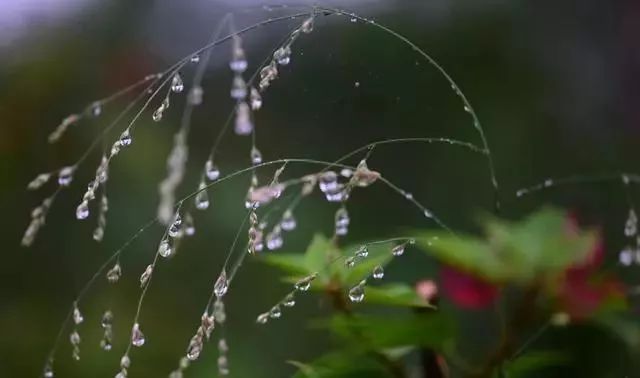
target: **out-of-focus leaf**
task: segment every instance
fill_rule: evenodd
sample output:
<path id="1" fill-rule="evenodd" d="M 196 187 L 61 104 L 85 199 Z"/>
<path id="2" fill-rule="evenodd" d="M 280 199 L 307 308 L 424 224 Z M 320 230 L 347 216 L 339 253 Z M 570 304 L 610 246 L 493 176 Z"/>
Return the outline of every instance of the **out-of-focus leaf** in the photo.
<path id="1" fill-rule="evenodd" d="M 621 315 L 607 314 L 609 315 L 603 315 L 595 318 L 595 323 L 617 336 L 631 348 L 636 349 L 640 347 L 640 324 L 637 318 L 631 319 L 625 317 Z"/>
<path id="2" fill-rule="evenodd" d="M 566 353 L 558 351 L 531 351 L 508 363 L 505 367 L 506 377 L 515 378 L 523 376 L 535 371 L 554 366 L 558 366 L 569 362 L 570 360 Z"/>
<path id="3" fill-rule="evenodd" d="M 381 286 L 367 286 L 365 290 L 366 294 L 366 303 L 371 304 L 376 304 L 394 306 L 427 307 L 434 307 L 418 296 L 413 288 L 405 284 L 394 283 Z"/>
<path id="4" fill-rule="evenodd" d="M 308 272 L 319 272 L 321 275 L 328 270 L 327 267 L 339 252 L 335 248 L 332 244 L 331 241 L 321 234 L 316 234 L 313 238 L 305 253 L 304 258 L 305 265 Z"/>
<path id="5" fill-rule="evenodd" d="M 335 316 L 330 323 L 331 329 L 337 334 L 348 339 L 364 337 L 370 346 L 376 348 L 388 348 L 406 346 L 427 346 L 436 349 L 441 349 L 446 342 L 452 339 L 455 333 L 455 327 L 452 319 L 440 313 L 432 313 L 407 316 L 386 317 L 360 316 Z"/>
<path id="6" fill-rule="evenodd" d="M 290 360 L 289 361 L 285 361 L 289 364 L 294 366 L 298 368 L 299 370 L 298 374 L 303 374 L 300 376 L 309 377 L 316 377 L 318 376 L 314 368 L 311 366 L 307 364 L 298 361 Z"/>
<path id="7" fill-rule="evenodd" d="M 443 262 L 493 282 L 504 282 L 527 283 L 536 278 L 553 277 L 570 266 L 584 260 L 592 249 L 596 240 L 594 233 L 570 231 L 567 226 L 567 222 L 564 212 L 546 208 L 518 222 L 508 222 L 490 218 L 485 225 L 486 239 L 468 236 L 459 236 L 436 232 L 423 233 L 417 241 L 422 248 Z"/>
<path id="8" fill-rule="evenodd" d="M 385 378 L 389 377 L 389 371 L 377 360 L 372 355 L 351 349 L 344 349 L 329 353 L 308 364 L 304 364 L 304 369 L 300 369 L 294 376 L 296 378 L 340 378 L 354 377 Z"/>
<path id="9" fill-rule="evenodd" d="M 268 264 L 283 270 L 288 273 L 296 275 L 302 274 L 303 275 L 309 274 L 305 261 L 305 257 L 300 254 L 270 254 L 263 257 L 264 261 Z"/>

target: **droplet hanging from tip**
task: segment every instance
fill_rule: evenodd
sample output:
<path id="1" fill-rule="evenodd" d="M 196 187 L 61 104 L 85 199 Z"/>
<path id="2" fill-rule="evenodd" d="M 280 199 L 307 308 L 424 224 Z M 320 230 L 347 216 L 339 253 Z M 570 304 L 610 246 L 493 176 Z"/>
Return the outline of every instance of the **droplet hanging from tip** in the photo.
<path id="1" fill-rule="evenodd" d="M 287 231 L 291 231 L 295 229 L 297 225 L 296 219 L 295 219 L 291 210 L 286 210 L 282 217 L 282 219 L 280 223 L 282 230 Z"/>
<path id="2" fill-rule="evenodd" d="M 379 265 L 375 267 L 372 273 L 372 277 L 375 279 L 382 279 L 384 276 L 384 270 L 382 266 Z"/>
<path id="3" fill-rule="evenodd" d="M 348 293 L 348 297 L 352 302 L 357 303 L 362 302 L 365 296 L 365 292 L 364 287 L 366 285 L 366 281 L 363 280 L 358 284 L 350 289 Z"/>
<path id="4" fill-rule="evenodd" d="M 166 258 L 172 255 L 173 250 L 168 240 L 165 239 L 160 242 L 158 249 L 158 254 L 162 257 Z"/>
<path id="5" fill-rule="evenodd" d="M 132 329 L 131 340 L 132 345 L 138 347 L 140 347 L 144 345 L 146 341 L 145 335 L 143 333 L 140 328 L 140 325 L 137 323 L 135 323 Z"/>
<path id="6" fill-rule="evenodd" d="M 63 187 L 69 186 L 71 183 L 73 179 L 73 174 L 75 169 L 73 166 L 69 166 L 61 169 L 58 174 L 58 184 Z"/>
<path id="7" fill-rule="evenodd" d="M 171 90 L 176 93 L 180 93 L 182 92 L 184 88 L 184 84 L 182 79 L 179 73 L 176 73 L 173 77 L 171 83 Z"/>
<path id="8" fill-rule="evenodd" d="M 206 189 L 206 184 L 203 182 L 201 182 L 198 189 L 199 191 L 200 192 L 196 194 L 194 201 L 195 201 L 195 205 L 198 210 L 204 210 L 208 209 L 209 205 L 210 205 L 208 193 Z"/>
<path id="9" fill-rule="evenodd" d="M 224 271 L 223 269 L 219 276 L 214 285 L 214 293 L 217 298 L 221 298 L 227 293 L 229 284 L 227 278 L 225 269 Z"/>
<path id="10" fill-rule="evenodd" d="M 220 170 L 219 169 L 211 159 L 209 159 L 205 164 L 205 174 L 207 178 L 209 181 L 213 181 L 219 178 L 220 174 Z"/>

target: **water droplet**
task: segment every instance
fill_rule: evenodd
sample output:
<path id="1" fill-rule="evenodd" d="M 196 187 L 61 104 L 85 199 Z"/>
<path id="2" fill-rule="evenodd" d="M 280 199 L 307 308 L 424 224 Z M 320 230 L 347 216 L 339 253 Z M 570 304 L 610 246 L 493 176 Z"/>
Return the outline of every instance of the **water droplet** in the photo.
<path id="1" fill-rule="evenodd" d="M 277 62 L 280 65 L 284 66 L 289 64 L 291 59 L 291 50 L 290 46 L 283 46 L 278 49 L 274 52 L 273 57 Z"/>
<path id="2" fill-rule="evenodd" d="M 77 330 L 73 330 L 71 334 L 70 335 L 70 341 L 72 345 L 77 346 L 81 341 L 81 339 L 79 333 L 78 334 Z"/>
<path id="3" fill-rule="evenodd" d="M 92 116 L 97 117 L 102 113 L 102 104 L 99 102 L 94 102 L 90 107 L 90 112 Z"/>
<path id="4" fill-rule="evenodd" d="M 103 350 L 108 351 L 110 351 L 112 348 L 112 342 L 111 338 L 106 336 L 106 332 L 104 337 L 103 335 L 103 338 L 100 342 L 100 346 Z"/>
<path id="5" fill-rule="evenodd" d="M 197 54 L 193 54 L 190 58 L 190 62 L 193 63 L 198 63 L 200 60 L 200 56 Z"/>
<path id="6" fill-rule="evenodd" d="M 260 74 L 260 81 L 259 86 L 261 90 L 265 90 L 269 86 L 271 82 L 277 78 L 278 72 L 277 66 L 275 62 L 271 62 L 271 63 L 261 69 Z"/>
<path id="7" fill-rule="evenodd" d="M 259 110 L 262 106 L 263 101 L 261 96 L 259 92 L 256 88 L 252 87 L 250 91 L 250 99 L 251 109 L 255 111 L 255 110 Z"/>
<path id="8" fill-rule="evenodd" d="M 261 152 L 254 146 L 255 147 L 252 147 L 250 154 L 251 161 L 253 165 L 261 164 L 263 160 Z"/>
<path id="9" fill-rule="evenodd" d="M 140 281 L 141 287 L 144 287 L 147 283 L 151 276 L 153 272 L 153 264 L 152 266 L 151 264 L 147 266 L 145 270 L 140 277 Z"/>
<path id="10" fill-rule="evenodd" d="M 355 23 L 358 21 L 356 17 L 351 17 L 350 20 L 350 22 Z"/>
<path id="11" fill-rule="evenodd" d="M 125 355 L 121 358 L 120 363 L 120 367 L 123 369 L 128 369 L 130 366 L 130 359 L 128 355 Z"/>
<path id="12" fill-rule="evenodd" d="M 121 268 L 118 262 L 107 272 L 106 276 L 109 283 L 116 283 L 119 279 L 121 275 Z"/>
<path id="13" fill-rule="evenodd" d="M 364 285 L 365 287 L 366 281 L 361 281 L 360 283 L 350 289 L 348 293 L 348 296 L 351 301 L 355 303 L 362 302 L 365 296 Z"/>
<path id="14" fill-rule="evenodd" d="M 392 255 L 395 256 L 400 256 L 404 254 L 405 248 L 405 244 L 400 244 L 392 248 Z"/>
<path id="15" fill-rule="evenodd" d="M 154 122 L 158 122 L 162 120 L 164 110 L 165 110 L 164 102 L 153 112 L 152 117 L 152 118 Z"/>
<path id="16" fill-rule="evenodd" d="M 353 268 L 355 265 L 357 261 L 357 259 L 353 256 L 349 257 L 345 260 L 345 266 L 348 268 Z"/>
<path id="17" fill-rule="evenodd" d="M 235 38 L 233 42 L 232 49 L 232 57 L 229 65 L 232 71 L 236 73 L 240 73 L 244 72 L 247 68 L 248 64 L 245 55 L 244 51 L 241 46 L 239 38 Z"/>
<path id="18" fill-rule="evenodd" d="M 258 324 L 265 324 L 268 322 L 269 318 L 269 313 L 263 313 L 257 316 L 256 321 Z"/>
<path id="19" fill-rule="evenodd" d="M 631 247 L 626 247 L 620 252 L 619 256 L 619 260 L 622 265 L 626 266 L 630 266 L 633 262 L 634 258 L 633 253 L 633 251 Z"/>
<path id="20" fill-rule="evenodd" d="M 190 213 L 187 213 L 185 217 L 184 224 L 183 229 L 184 227 L 184 234 L 188 236 L 192 236 L 194 235 L 196 230 L 195 227 L 194 220 Z"/>
<path id="21" fill-rule="evenodd" d="M 248 135 L 252 133 L 253 129 L 253 124 L 251 120 L 250 111 L 249 105 L 245 102 L 241 102 L 237 105 L 236 112 L 236 117 L 235 119 L 234 130 L 237 135 Z"/>
<path id="22" fill-rule="evenodd" d="M 132 329 L 131 342 L 133 346 L 139 347 L 143 346 L 146 340 L 144 335 L 140 328 L 140 325 L 137 323 L 135 323 Z"/>
<path id="23" fill-rule="evenodd" d="M 300 29 L 302 32 L 307 34 L 312 32 L 314 28 L 314 18 L 315 17 L 311 16 L 304 21 L 301 26 Z"/>
<path id="24" fill-rule="evenodd" d="M 229 349 L 226 339 L 222 338 L 221 338 L 218 343 L 218 351 L 222 354 L 227 353 Z"/>
<path id="25" fill-rule="evenodd" d="M 294 288 L 299 291 L 303 292 L 309 290 L 312 281 L 316 278 L 317 274 L 313 274 L 311 275 L 306 277 L 298 281 L 294 284 Z"/>
<path id="26" fill-rule="evenodd" d="M 202 336 L 196 334 L 191 340 L 188 347 L 186 356 L 190 361 L 194 361 L 197 360 L 201 353 L 203 348 L 203 341 Z"/>
<path id="27" fill-rule="evenodd" d="M 293 293 L 289 293 L 282 302 L 285 307 L 293 307 L 295 304 L 295 298 Z"/>
<path id="28" fill-rule="evenodd" d="M 292 212 L 290 210 L 286 210 L 282 217 L 281 223 L 280 223 L 282 230 L 287 231 L 291 231 L 295 229 L 297 225 L 297 223 L 294 217 Z"/>
<path id="29" fill-rule="evenodd" d="M 230 92 L 231 98 L 235 99 L 236 100 L 243 100 L 247 95 L 247 87 L 245 82 L 242 77 L 238 75 L 234 77 L 231 88 Z"/>
<path id="30" fill-rule="evenodd" d="M 166 258 L 170 256 L 171 256 L 173 250 L 168 240 L 167 241 L 166 239 L 161 241 L 158 248 L 158 254 L 162 257 Z"/>
<path id="31" fill-rule="evenodd" d="M 46 378 L 52 378 L 54 377 L 53 364 L 51 360 L 48 360 L 43 370 L 43 377 Z"/>
<path id="32" fill-rule="evenodd" d="M 86 219 L 89 215 L 89 208 L 88 203 L 86 200 L 81 202 L 78 206 L 76 210 L 76 217 L 78 220 L 82 220 Z"/>
<path id="33" fill-rule="evenodd" d="M 214 293 L 217 298 L 221 298 L 227 293 L 228 289 L 228 282 L 225 269 L 224 271 L 223 269 L 219 276 L 214 285 Z"/>
<path id="34" fill-rule="evenodd" d="M 205 164 L 205 176 L 206 174 L 208 180 L 213 181 L 219 178 L 220 174 L 220 170 L 219 169 L 210 158 Z"/>
<path id="35" fill-rule="evenodd" d="M 359 258 L 365 258 L 368 256 L 369 252 L 368 247 L 365 245 L 363 245 L 356 251 L 355 256 Z"/>
<path id="36" fill-rule="evenodd" d="M 195 204 L 196 208 L 200 210 L 207 210 L 210 204 L 207 190 L 206 189 L 206 184 L 202 181 L 199 186 L 199 188 L 200 192 L 195 196 Z"/>
<path id="37" fill-rule="evenodd" d="M 335 234 L 338 236 L 343 236 L 348 234 L 348 227 L 346 226 L 339 226 L 335 228 Z"/>
<path id="38" fill-rule="evenodd" d="M 223 324 L 226 320 L 226 315 L 224 303 L 220 298 L 217 298 L 215 302 L 214 301 L 213 311 L 213 315 L 215 319 L 219 324 Z"/>
<path id="39" fill-rule="evenodd" d="M 384 276 L 384 270 L 382 266 L 379 265 L 375 267 L 372 273 L 372 277 L 375 279 L 382 279 Z"/>
<path id="40" fill-rule="evenodd" d="M 628 217 L 625 224 L 624 234 L 628 237 L 632 237 L 636 235 L 638 230 L 637 225 L 638 219 L 634 209 L 630 209 L 629 212 Z"/>
<path id="41" fill-rule="evenodd" d="M 79 324 L 83 322 L 84 318 L 76 304 L 74 304 L 73 315 L 72 317 L 75 324 Z"/>
<path id="42" fill-rule="evenodd" d="M 61 169 L 58 174 L 58 184 L 61 186 L 65 187 L 70 185 L 73 179 L 73 175 L 75 168 L 76 167 L 70 166 Z"/>
<path id="43" fill-rule="evenodd" d="M 168 230 L 168 235 L 173 238 L 178 238 L 182 236 L 182 220 L 179 214 L 177 214 L 174 221 L 171 225 Z"/>
<path id="44" fill-rule="evenodd" d="M 47 183 L 51 176 L 51 174 L 49 173 L 42 173 L 37 176 L 27 185 L 27 189 L 30 190 L 35 190 L 41 187 L 45 184 Z"/>
<path id="45" fill-rule="evenodd" d="M 203 88 L 198 85 L 194 85 L 189 92 L 188 97 L 188 103 L 194 106 L 200 105 L 202 103 L 203 97 Z"/>
<path id="46" fill-rule="evenodd" d="M 424 216 L 427 218 L 433 218 L 433 214 L 427 209 L 426 208 L 423 212 Z"/>
<path id="47" fill-rule="evenodd" d="M 218 359 L 218 371 L 219 375 L 225 376 L 229 374 L 228 361 L 227 357 L 223 355 L 221 355 Z"/>
<path id="48" fill-rule="evenodd" d="M 266 236 L 266 244 L 268 249 L 271 250 L 275 250 L 281 248 L 283 245 L 283 240 L 280 227 L 279 226 L 275 226 L 271 232 Z"/>
<path id="49" fill-rule="evenodd" d="M 101 327 L 103 328 L 107 328 L 111 326 L 113 321 L 113 314 L 110 310 L 106 310 L 103 314 L 103 315 L 101 319 Z"/>
<path id="50" fill-rule="evenodd" d="M 281 317 L 282 313 L 280 306 L 276 305 L 277 306 L 272 307 L 269 313 L 270 318 L 276 319 Z"/>
<path id="51" fill-rule="evenodd" d="M 345 207 L 341 207 L 336 211 L 335 218 L 335 226 L 336 228 L 341 227 L 347 227 L 350 223 L 350 218 L 347 210 Z"/>
<path id="52" fill-rule="evenodd" d="M 334 189 L 328 189 L 324 192 L 326 200 L 330 202 L 342 202 L 347 200 L 349 196 L 348 192 L 344 187 L 342 184 L 338 184 Z"/>
<path id="53" fill-rule="evenodd" d="M 129 129 L 126 129 L 121 135 L 119 141 L 121 146 L 129 146 L 132 142 L 132 137 L 131 137 Z"/>
<path id="54" fill-rule="evenodd" d="M 171 90 L 176 93 L 180 93 L 182 92 L 184 88 L 184 84 L 181 77 L 179 73 L 177 73 L 173 76 L 171 84 Z"/>
<path id="55" fill-rule="evenodd" d="M 337 174 L 333 171 L 328 171 L 321 174 L 318 181 L 320 190 L 324 193 L 328 192 L 327 191 L 336 189 L 338 186 L 337 178 Z"/>

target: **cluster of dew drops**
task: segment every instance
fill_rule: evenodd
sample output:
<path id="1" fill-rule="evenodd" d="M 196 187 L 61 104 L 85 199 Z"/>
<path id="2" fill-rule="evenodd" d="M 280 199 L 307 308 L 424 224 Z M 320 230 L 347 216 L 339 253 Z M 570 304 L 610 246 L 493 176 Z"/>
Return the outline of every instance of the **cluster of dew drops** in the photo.
<path id="1" fill-rule="evenodd" d="M 634 209 L 630 207 L 624 228 L 624 234 L 627 245 L 623 248 L 619 254 L 619 260 L 622 265 L 629 266 L 635 263 L 640 265 L 640 236 L 638 232 L 638 218 Z"/>
<path id="2" fill-rule="evenodd" d="M 271 319 L 279 319 L 282 315 L 282 309 L 294 307 L 296 303 L 296 294 L 308 291 L 313 281 L 315 280 L 319 273 L 315 272 L 301 279 L 294 284 L 293 290 L 286 295 L 282 300 L 274 305 L 267 311 L 258 315 L 255 321 L 259 324 L 266 324 Z M 350 301 L 354 303 L 362 302 L 365 298 L 365 289 L 368 279 L 381 280 L 385 274 L 384 269 L 381 265 L 377 265 L 372 270 L 370 274 L 348 290 L 347 295 Z M 343 261 L 346 268 L 353 268 L 360 262 L 369 256 L 369 246 L 365 244 L 361 246 L 350 256 Z M 415 239 L 408 239 L 392 247 L 390 252 L 393 257 L 398 257 L 403 255 L 407 245 L 415 244 Z"/>

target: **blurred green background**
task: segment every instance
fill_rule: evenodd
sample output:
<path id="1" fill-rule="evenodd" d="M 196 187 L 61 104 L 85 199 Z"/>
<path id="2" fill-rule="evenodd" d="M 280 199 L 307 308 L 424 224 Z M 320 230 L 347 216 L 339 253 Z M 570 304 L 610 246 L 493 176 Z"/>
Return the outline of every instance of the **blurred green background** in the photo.
<path id="1" fill-rule="evenodd" d="M 150 111 L 139 121 L 131 146 L 112 161 L 109 188 L 110 209 L 105 241 L 98 245 L 90 238 L 96 220 L 76 221 L 74 211 L 101 157 L 96 150 L 76 174 L 73 186 L 59 196 L 33 248 L 18 246 L 31 211 L 53 187 L 32 194 L 24 188 L 36 174 L 73 163 L 131 97 L 105 107 L 103 115 L 73 128 L 58 145 L 48 145 L 47 136 L 62 118 L 148 74 L 159 71 L 204 44 L 224 13 L 233 12 L 239 28 L 269 17 L 300 11 L 298 6 L 268 8 L 250 1 L 30 1 L 6 0 L 0 4 L 0 198 L 3 259 L 0 268 L 0 377 L 36 376 L 75 295 L 108 256 L 156 213 L 158 182 L 165 177 L 165 159 L 180 118 L 184 96 L 176 96 L 162 123 L 152 123 Z M 581 219 L 603 228 L 610 265 L 632 280 L 638 268 L 615 268 L 628 206 L 622 186 L 617 183 L 567 186 L 517 200 L 514 191 L 552 176 L 637 170 L 640 126 L 640 4 L 636 1 L 403 0 L 335 2 L 400 32 L 434 57 L 460 85 L 481 119 L 494 155 L 504 217 L 516 218 L 548 202 L 575 211 Z M 295 43 L 292 60 L 264 96 L 264 108 L 256 115 L 257 142 L 266 160 L 288 157 L 332 160 L 370 141 L 399 137 L 450 137 L 481 144 L 469 117 L 446 81 L 411 49 L 376 28 L 338 16 L 318 18 L 314 32 Z M 148 343 L 132 354 L 131 376 L 164 376 L 176 366 L 195 328 L 234 235 L 244 216 L 243 201 L 249 179 L 247 175 L 213 189 L 211 209 L 196 216 L 197 233 L 170 262 L 161 261 L 140 317 Z M 309 360 L 332 345 L 325 332 L 307 328 L 307 320 L 330 311 L 326 300 L 309 295 L 282 319 L 261 328 L 253 320 L 288 290 L 276 270 L 249 258 L 227 298 L 228 328 L 232 377 L 283 377 L 295 371 L 285 360 Z M 485 160 L 462 149 L 439 145 L 408 144 L 379 147 L 369 160 L 369 166 L 407 190 L 455 230 L 476 231 L 475 216 L 493 209 L 493 197 Z M 152 257 L 163 230 L 157 226 L 142 235 L 122 257 L 123 279 L 115 287 L 101 280 L 83 303 L 81 362 L 72 362 L 66 333 L 56 361 L 56 376 L 113 376 L 128 336 L 139 293 L 137 279 Z M 213 141 L 234 104 L 228 96 L 231 74 L 227 68 L 229 44 L 214 50 L 204 83 L 204 104 L 196 110 L 189 142 L 189 173 L 178 193 L 191 193 Z M 410 204 L 380 184 L 355 193 L 349 205 L 352 223 L 346 242 L 393 236 L 415 227 L 435 227 Z M 576 351 L 581 361 L 557 374 L 621 377 L 629 361 L 617 344 L 594 329 L 576 329 L 554 333 L 549 338 Z M 286 237 L 284 251 L 303 251 L 314 232 L 332 233 L 334 206 L 317 196 L 302 203 L 296 213 L 300 228 Z M 300 20 L 290 20 L 258 29 L 243 36 L 251 71 Z M 433 264 L 424 256 L 410 253 L 389 267 L 388 280 L 411 282 L 436 276 Z M 229 134 L 222 144 L 218 162 L 225 174 L 248 165 L 250 140 Z M 99 317 L 107 307 L 115 312 L 116 345 L 111 353 L 99 350 Z M 196 377 L 214 376 L 216 354 L 211 343 L 188 375 Z M 291 178 L 314 171 L 316 167 L 293 165 L 284 174 Z M 194 67 L 188 67 L 183 73 L 188 86 Z M 268 180 L 274 169 L 260 171 L 262 181 Z M 480 315 L 468 327 L 484 327 Z M 124 127 L 123 123 L 108 138 L 113 141 Z"/>

